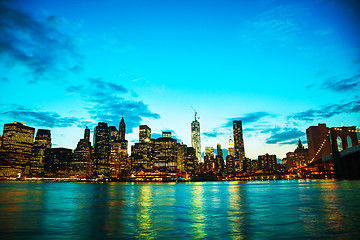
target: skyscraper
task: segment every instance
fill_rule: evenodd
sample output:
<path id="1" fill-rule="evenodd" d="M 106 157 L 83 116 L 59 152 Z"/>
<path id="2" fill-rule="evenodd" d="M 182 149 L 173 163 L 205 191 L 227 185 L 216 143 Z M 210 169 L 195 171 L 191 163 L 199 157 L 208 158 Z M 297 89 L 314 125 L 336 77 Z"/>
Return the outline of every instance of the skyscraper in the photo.
<path id="1" fill-rule="evenodd" d="M 90 130 L 87 126 L 84 132 L 84 139 L 89 142 L 90 142 Z"/>
<path id="2" fill-rule="evenodd" d="M 108 174 L 109 168 L 109 153 L 110 149 L 109 144 L 109 129 L 107 125 L 107 123 L 101 122 L 95 127 L 94 159 L 95 171 L 95 173 L 99 175 L 104 173 L 104 175 Z"/>
<path id="3" fill-rule="evenodd" d="M 126 127 L 125 122 L 123 116 L 122 118 L 119 125 L 119 130 L 120 140 L 125 140 L 125 136 L 126 130 L 125 131 Z"/>
<path id="4" fill-rule="evenodd" d="M 32 150 L 31 167 L 31 171 L 32 175 L 39 176 L 43 175 L 44 171 L 45 158 L 45 154 L 46 150 L 51 148 L 52 144 L 51 143 L 51 135 L 50 130 L 40 129 L 38 129 L 35 139 L 34 145 Z"/>
<path id="5" fill-rule="evenodd" d="M 191 124 L 191 136 L 192 146 L 195 150 L 197 159 L 198 159 L 198 162 L 202 162 L 201 159 L 201 148 L 200 131 L 200 124 L 197 117 L 197 112 L 195 112 L 195 119 Z"/>
<path id="6" fill-rule="evenodd" d="M 1 157 L 1 162 L 6 163 L 12 166 L 11 170 L 8 174 L 13 176 L 19 174 L 28 174 L 30 171 L 30 161 L 32 154 L 32 148 L 33 146 L 35 129 L 24 124 L 18 122 L 14 122 L 9 124 L 4 124 L 3 135 L 3 139 Z"/>
<path id="7" fill-rule="evenodd" d="M 243 139 L 242 125 L 242 121 L 240 120 L 236 121 L 233 121 L 233 130 L 234 140 L 234 144 L 235 158 L 234 156 L 235 164 L 235 170 L 238 171 L 242 171 L 242 170 L 246 171 L 248 169 L 243 169 L 244 162 L 245 158 L 245 153 Z"/>
<path id="8" fill-rule="evenodd" d="M 84 132 L 84 139 L 80 139 L 75 150 L 74 151 L 72 162 L 72 169 L 74 174 L 79 176 L 82 177 L 91 177 L 92 175 L 92 149 L 90 141 L 90 129 L 86 127 L 85 131 Z"/>

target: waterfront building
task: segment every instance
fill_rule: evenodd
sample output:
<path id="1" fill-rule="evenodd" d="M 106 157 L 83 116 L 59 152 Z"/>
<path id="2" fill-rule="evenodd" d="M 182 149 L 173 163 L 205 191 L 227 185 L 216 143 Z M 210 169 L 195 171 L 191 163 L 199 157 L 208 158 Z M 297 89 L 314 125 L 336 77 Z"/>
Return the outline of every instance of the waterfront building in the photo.
<path id="1" fill-rule="evenodd" d="M 198 160 L 196 156 L 196 150 L 192 147 L 187 147 L 185 154 L 185 171 L 192 174 L 193 173 L 194 173 L 198 163 Z"/>
<path id="2" fill-rule="evenodd" d="M 251 166 L 252 172 L 256 172 L 258 169 L 258 160 L 252 160 L 251 162 Z"/>
<path id="3" fill-rule="evenodd" d="M 177 168 L 177 162 L 178 144 L 176 139 L 171 138 L 171 132 L 163 132 L 162 137 L 154 140 L 153 150 L 154 164 L 154 168 L 160 168 L 165 167 L 170 170 L 176 170 Z"/>
<path id="4" fill-rule="evenodd" d="M 246 165 L 244 165 L 245 158 L 245 154 L 243 138 L 242 123 L 241 119 L 236 121 L 233 121 L 233 125 L 234 145 L 234 149 L 235 155 L 234 159 L 235 163 L 235 170 L 238 172 L 243 171 L 247 171 L 246 167 L 248 166 Z"/>
<path id="5" fill-rule="evenodd" d="M 18 122 L 12 122 L 14 123 L 4 124 L 3 134 L 2 141 L 2 148 L 0 156 L 0 162 L 3 167 L 1 169 L 2 173 L 0 175 L 7 176 L 17 176 L 30 173 L 30 162 L 32 155 L 32 149 L 34 140 L 35 128 L 30 127 Z"/>
<path id="6" fill-rule="evenodd" d="M 45 157 L 45 153 L 47 149 L 51 148 L 52 145 L 51 140 L 51 134 L 50 130 L 42 129 L 38 129 L 37 133 L 36 134 L 35 140 L 32 151 L 32 155 L 30 163 L 31 175 L 34 176 L 43 176 L 44 172 Z"/>
<path id="7" fill-rule="evenodd" d="M 186 159 L 187 149 L 187 145 L 186 145 L 182 143 L 178 143 L 177 150 L 177 169 L 181 171 L 181 172 L 185 171 L 186 167 Z"/>
<path id="8" fill-rule="evenodd" d="M 142 169 L 152 169 L 153 167 L 153 159 L 152 155 L 153 143 L 152 141 L 148 142 L 143 142 L 135 143 L 135 145 L 131 146 L 131 169 L 135 171 Z"/>
<path id="9" fill-rule="evenodd" d="M 226 172 L 229 174 L 235 174 L 235 165 L 234 156 L 233 156 L 229 154 L 226 157 Z"/>
<path id="10" fill-rule="evenodd" d="M 195 112 L 195 118 L 193 122 L 192 120 L 191 127 L 191 139 L 192 147 L 195 149 L 197 158 L 199 163 L 202 162 L 201 159 L 201 146 L 200 129 L 200 124 L 197 117 L 197 112 Z"/>
<path id="11" fill-rule="evenodd" d="M 270 155 L 267 153 L 264 155 L 259 155 L 258 158 L 258 169 L 261 170 L 266 173 L 271 173 L 276 171 L 277 169 L 277 160 L 276 155 Z"/>
<path id="12" fill-rule="evenodd" d="M 62 148 L 50 148 L 46 150 L 45 157 L 45 166 L 44 164 L 45 174 L 49 177 L 59 177 L 66 178 L 70 176 L 72 172 L 72 163 L 73 153 L 72 149 Z"/>
<path id="13" fill-rule="evenodd" d="M 109 155 L 110 149 L 109 140 L 109 129 L 107 125 L 107 123 L 101 122 L 95 127 L 94 156 L 94 167 L 95 175 L 108 175 L 109 171 Z"/>
<path id="14" fill-rule="evenodd" d="M 302 166 L 307 165 L 309 162 L 309 153 L 308 149 L 303 146 L 300 139 L 299 139 L 297 148 L 296 148 L 294 152 L 288 152 L 286 155 L 286 169 L 289 170 L 301 167 Z"/>
<path id="15" fill-rule="evenodd" d="M 327 124 L 320 124 L 319 122 L 318 126 L 311 126 L 306 130 L 308 146 L 309 160 L 311 162 L 315 161 L 332 153 L 329 132 L 329 128 L 325 125 Z"/>
<path id="16" fill-rule="evenodd" d="M 252 162 L 250 158 L 245 157 L 244 161 L 243 162 L 243 171 L 247 173 L 250 173 L 252 168 L 251 169 L 251 164 Z"/>
<path id="17" fill-rule="evenodd" d="M 90 141 L 90 129 L 86 127 L 84 131 L 84 138 L 79 140 L 79 141 L 75 150 L 74 150 L 72 162 L 72 174 L 79 177 L 91 177 L 92 175 L 93 170 L 92 153 L 92 147 Z"/>
<path id="18" fill-rule="evenodd" d="M 146 125 L 140 125 L 139 130 L 139 142 L 142 143 L 150 143 L 151 141 L 151 129 Z"/>

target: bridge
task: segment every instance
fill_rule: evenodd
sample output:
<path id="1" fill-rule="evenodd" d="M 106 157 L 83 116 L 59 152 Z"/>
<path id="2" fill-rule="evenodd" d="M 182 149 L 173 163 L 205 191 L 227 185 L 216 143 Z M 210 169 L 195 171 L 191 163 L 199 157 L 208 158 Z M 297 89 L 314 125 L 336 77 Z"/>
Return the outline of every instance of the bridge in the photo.
<path id="1" fill-rule="evenodd" d="M 310 162 L 304 169 L 316 168 L 325 173 L 329 172 L 333 169 L 335 173 L 335 178 L 340 179 L 360 179 L 360 139 L 358 139 L 357 135 L 360 131 L 354 127 L 345 127 L 337 128 L 335 127 L 330 129 L 327 135 L 320 146 L 316 154 L 320 153 L 327 140 L 331 142 L 332 153 L 319 159 L 315 160 L 316 155 Z"/>

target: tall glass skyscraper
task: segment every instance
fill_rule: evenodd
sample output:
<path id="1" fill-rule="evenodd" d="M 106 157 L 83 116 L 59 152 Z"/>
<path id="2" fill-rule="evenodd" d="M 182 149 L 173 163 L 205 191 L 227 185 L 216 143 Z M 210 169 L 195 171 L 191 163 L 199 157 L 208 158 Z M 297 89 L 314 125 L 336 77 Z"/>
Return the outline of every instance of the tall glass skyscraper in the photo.
<path id="1" fill-rule="evenodd" d="M 235 170 L 238 171 L 246 171 L 246 169 L 243 169 L 244 162 L 245 160 L 245 153 L 243 139 L 242 125 L 242 121 L 240 120 L 236 120 L 238 121 L 233 121 L 233 127 L 234 143 L 235 159 L 234 157 L 235 163 Z"/>
<path id="2" fill-rule="evenodd" d="M 197 117 L 197 112 L 195 112 L 195 119 L 191 124 L 191 135 L 192 147 L 195 149 L 196 157 L 198 160 L 198 162 L 202 162 L 201 159 L 201 148 L 200 131 L 200 124 Z"/>

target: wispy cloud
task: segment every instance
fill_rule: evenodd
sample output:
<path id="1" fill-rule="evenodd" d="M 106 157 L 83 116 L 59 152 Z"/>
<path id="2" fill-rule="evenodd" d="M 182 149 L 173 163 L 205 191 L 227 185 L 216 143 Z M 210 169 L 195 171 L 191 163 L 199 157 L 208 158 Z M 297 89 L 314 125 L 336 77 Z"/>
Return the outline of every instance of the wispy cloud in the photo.
<path id="1" fill-rule="evenodd" d="M 277 115 L 262 111 L 257 112 L 249 113 L 248 113 L 240 117 L 232 118 L 227 119 L 227 122 L 221 126 L 213 129 L 212 131 L 207 132 L 203 132 L 202 135 L 207 138 L 215 138 L 222 135 L 227 135 L 231 132 L 233 125 L 233 121 L 237 120 L 241 120 L 244 126 L 245 124 L 250 125 L 259 121 L 264 118 L 269 117 L 273 117 L 277 116 Z"/>
<path id="2" fill-rule="evenodd" d="M 329 80 L 324 81 L 323 85 L 321 86 L 324 88 L 329 89 L 336 92 L 342 92 L 353 91 L 360 87 L 360 74 L 359 74 L 352 77 L 335 81 L 333 79 L 329 81 Z"/>
<path id="3" fill-rule="evenodd" d="M 233 125 L 233 121 L 237 120 L 241 120 L 243 124 L 250 124 L 258 121 L 263 118 L 273 116 L 275 117 L 277 115 L 262 111 L 260 111 L 258 112 L 248 113 L 241 117 L 231 118 L 229 118 L 227 123 L 224 124 L 224 127 L 232 127 Z"/>
<path id="4" fill-rule="evenodd" d="M 67 35 L 62 33 L 58 30 L 59 18 L 55 16 L 49 16 L 43 19 L 37 18 L 27 13 L 15 8 L 11 7 L 11 1 L 4 0 L 0 0 L 0 59 L 3 65 L 10 67 L 19 64 L 26 66 L 31 72 L 33 77 L 32 81 L 36 81 L 47 77 L 53 74 L 58 74 L 59 72 L 74 71 L 78 71 L 81 67 L 81 58 L 77 51 L 72 38 Z"/>
<path id="5" fill-rule="evenodd" d="M 275 128 L 263 130 L 262 133 L 269 134 L 270 134 L 270 136 L 266 141 L 267 144 L 277 144 L 281 145 L 290 144 L 296 144 L 299 138 L 304 137 L 305 133 L 296 128 L 285 128 L 275 127 Z"/>
<path id="6" fill-rule="evenodd" d="M 262 41 L 272 39 L 282 42 L 289 40 L 296 33 L 301 29 L 298 19 L 298 17 L 306 11 L 306 9 L 300 6 L 288 4 L 289 5 L 280 5 L 269 10 L 265 11 L 249 21 L 248 23 L 248 27 L 244 33 L 243 32 L 243 37 L 246 42 Z"/>
<path id="7" fill-rule="evenodd" d="M 291 118 L 295 120 L 306 121 L 312 121 L 320 119 L 324 119 L 329 118 L 342 113 L 359 113 L 360 111 L 360 100 L 355 100 L 347 103 L 341 104 L 326 105 L 322 107 L 319 109 L 311 109 L 291 115 L 290 114 L 289 119 Z"/>
<path id="8" fill-rule="evenodd" d="M 76 86 L 70 86 L 65 89 L 70 93 L 79 94 L 88 104 L 87 110 L 91 117 L 95 121 L 102 121 L 117 126 L 122 116 L 124 116 L 126 123 L 128 133 L 132 133 L 134 127 L 138 127 L 143 120 L 147 118 L 154 119 L 160 118 L 160 115 L 149 110 L 149 106 L 141 101 L 137 101 L 127 97 L 126 94 L 130 92 L 132 96 L 134 94 L 122 85 L 106 81 L 101 78 L 88 78 L 86 85 Z"/>
<path id="9" fill-rule="evenodd" d="M 0 109 L 2 109 L 0 113 L 0 118 L 3 122 L 8 120 L 11 121 L 26 122 L 28 125 L 49 128 L 59 127 L 82 126 L 82 120 L 78 118 L 74 117 L 61 117 L 58 113 L 54 112 L 42 111 L 37 109 L 33 109 L 19 105 L 15 104 L 11 104 L 7 105 L 0 105 Z"/>
<path id="10" fill-rule="evenodd" d="M 326 36 L 332 33 L 333 33 L 333 29 L 330 27 L 326 28 L 318 29 L 313 33 L 317 36 Z"/>

